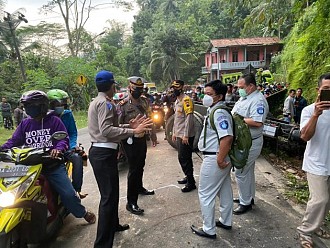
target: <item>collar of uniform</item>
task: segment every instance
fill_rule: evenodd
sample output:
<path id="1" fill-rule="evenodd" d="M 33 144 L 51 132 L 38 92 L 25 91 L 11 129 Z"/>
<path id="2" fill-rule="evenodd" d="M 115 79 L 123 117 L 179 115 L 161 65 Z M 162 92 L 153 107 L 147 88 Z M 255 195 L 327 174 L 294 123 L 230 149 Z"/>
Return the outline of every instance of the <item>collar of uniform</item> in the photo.
<path id="1" fill-rule="evenodd" d="M 212 109 L 213 109 L 219 106 L 223 106 L 226 107 L 226 105 L 224 101 L 220 101 L 216 103 L 216 104 L 211 107 L 210 106 L 207 110 L 207 113 L 210 113 Z"/>
<path id="2" fill-rule="evenodd" d="M 260 91 L 256 90 L 254 91 L 248 95 L 247 95 L 245 99 L 247 99 L 251 98 L 255 95 L 259 93 L 259 92 Z"/>
<path id="3" fill-rule="evenodd" d="M 104 92 L 98 92 L 98 96 L 106 96 L 108 95 Z"/>

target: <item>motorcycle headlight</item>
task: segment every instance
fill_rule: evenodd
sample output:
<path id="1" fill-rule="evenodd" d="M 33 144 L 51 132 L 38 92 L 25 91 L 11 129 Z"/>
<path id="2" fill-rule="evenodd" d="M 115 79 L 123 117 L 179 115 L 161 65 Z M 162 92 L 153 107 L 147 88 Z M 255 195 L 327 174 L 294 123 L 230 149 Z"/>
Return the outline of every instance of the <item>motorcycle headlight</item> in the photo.
<path id="1" fill-rule="evenodd" d="M 31 184 L 34 180 L 35 176 L 36 178 L 37 173 L 34 173 L 29 177 L 18 187 L 10 191 L 4 192 L 0 192 L 0 207 L 7 207 L 12 205 L 15 203 L 15 199 L 20 197 Z"/>
<path id="2" fill-rule="evenodd" d="M 0 195 L 0 207 L 7 207 L 13 205 L 15 201 L 15 196 L 16 194 L 14 192 L 10 191 L 8 192 L 2 192 Z"/>

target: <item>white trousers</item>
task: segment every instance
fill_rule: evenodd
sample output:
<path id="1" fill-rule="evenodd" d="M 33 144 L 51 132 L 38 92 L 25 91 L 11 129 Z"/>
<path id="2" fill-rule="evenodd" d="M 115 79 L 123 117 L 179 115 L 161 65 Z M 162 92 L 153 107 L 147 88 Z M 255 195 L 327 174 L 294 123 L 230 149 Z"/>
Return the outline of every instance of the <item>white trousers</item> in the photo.
<path id="1" fill-rule="evenodd" d="M 315 175 L 307 172 L 307 177 L 309 189 L 310 194 L 305 213 L 302 221 L 302 225 L 297 228 L 300 234 L 310 236 L 322 226 L 324 220 L 330 209 L 330 176 L 325 176 Z"/>
<path id="2" fill-rule="evenodd" d="M 261 152 L 263 144 L 263 136 L 260 137 L 254 140 L 252 140 L 252 145 L 250 149 L 249 155 L 246 166 L 242 169 L 236 169 L 235 172 L 236 180 L 238 188 L 239 198 L 240 204 L 245 205 L 250 205 L 251 203 L 252 198 L 255 198 L 255 193 L 256 189 L 255 184 L 255 162 L 256 160 L 259 156 Z"/>
<path id="3" fill-rule="evenodd" d="M 199 190 L 198 192 L 201 209 L 203 220 L 203 230 L 208 234 L 212 235 L 216 234 L 215 215 L 215 206 L 216 196 L 220 197 L 220 216 L 219 220 L 225 225 L 232 226 L 233 197 L 230 174 L 231 168 L 230 164 L 226 169 L 220 169 L 217 164 L 217 155 L 204 155 L 203 161 L 200 172 Z"/>

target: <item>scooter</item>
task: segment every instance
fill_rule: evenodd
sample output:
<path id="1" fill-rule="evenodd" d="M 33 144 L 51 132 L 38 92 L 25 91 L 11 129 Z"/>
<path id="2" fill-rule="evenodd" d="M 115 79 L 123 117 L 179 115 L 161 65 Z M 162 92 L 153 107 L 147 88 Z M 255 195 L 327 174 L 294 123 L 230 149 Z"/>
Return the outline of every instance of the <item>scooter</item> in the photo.
<path id="1" fill-rule="evenodd" d="M 15 147 L 9 150 L 0 152 L 0 169 L 0 248 L 27 247 L 27 244 L 38 244 L 43 242 L 51 237 L 53 237 L 62 225 L 64 218 L 69 214 L 61 203 L 57 194 L 51 189 L 49 184 L 45 177 L 39 173 L 41 173 L 43 163 L 54 163 L 54 159 L 50 157 L 50 148 L 19 148 Z M 64 132 L 55 132 L 50 139 L 61 140 L 68 135 Z M 66 163 L 68 173 L 72 172 L 72 163 Z"/>
<path id="2" fill-rule="evenodd" d="M 165 114 L 163 109 L 158 105 L 153 105 L 152 108 L 152 112 L 151 117 L 155 126 L 158 131 L 162 126 L 165 127 L 165 119 L 164 121 Z"/>

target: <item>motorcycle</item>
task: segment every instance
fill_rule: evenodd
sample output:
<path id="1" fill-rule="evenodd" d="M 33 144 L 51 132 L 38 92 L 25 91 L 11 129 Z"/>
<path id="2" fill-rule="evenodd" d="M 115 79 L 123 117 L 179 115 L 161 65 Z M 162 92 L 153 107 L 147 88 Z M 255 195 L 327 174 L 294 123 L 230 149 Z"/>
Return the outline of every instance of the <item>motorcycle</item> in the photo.
<path id="1" fill-rule="evenodd" d="M 161 127 L 165 128 L 165 114 L 163 109 L 158 105 L 154 105 L 152 106 L 152 110 L 151 119 L 152 119 L 155 126 L 158 131 Z"/>
<path id="2" fill-rule="evenodd" d="M 27 247 L 27 244 L 33 244 L 40 243 L 54 236 L 62 225 L 64 218 L 69 214 L 61 203 L 58 196 L 50 187 L 49 183 L 41 173 L 43 163 L 54 163 L 54 159 L 50 155 L 50 148 L 19 148 L 15 147 L 5 151 L 0 152 L 0 191 L 0 248 Z M 50 139 L 61 140 L 68 135 L 64 132 L 55 132 Z M 68 173 L 72 172 L 72 163 L 66 163 Z"/>

